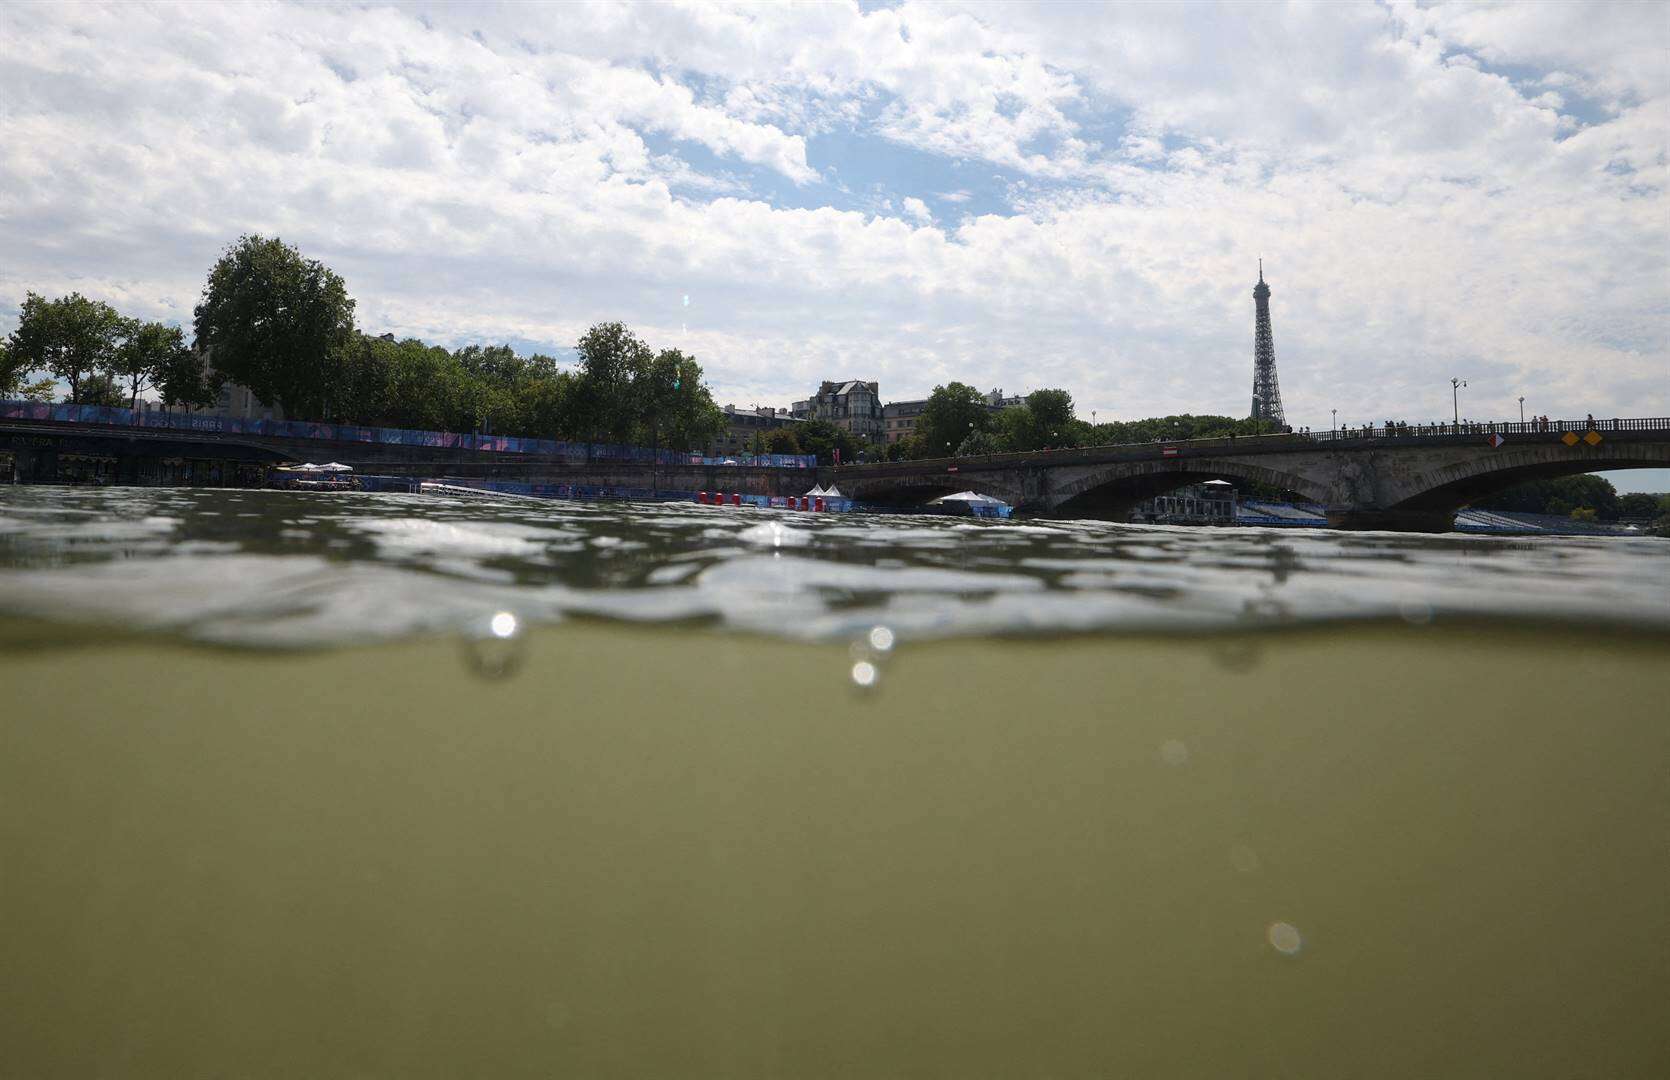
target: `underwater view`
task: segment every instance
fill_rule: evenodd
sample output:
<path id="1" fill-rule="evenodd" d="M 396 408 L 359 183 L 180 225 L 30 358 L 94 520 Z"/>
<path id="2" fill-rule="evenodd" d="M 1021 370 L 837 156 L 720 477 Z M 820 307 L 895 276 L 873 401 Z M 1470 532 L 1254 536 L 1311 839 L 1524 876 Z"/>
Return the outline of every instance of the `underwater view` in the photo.
<path id="1" fill-rule="evenodd" d="M 1665 1060 L 1670 814 L 1670 548 L 1661 540 L 1478 537 L 807 513 L 684 504 L 595 504 L 324 492 L 19 487 L 0 490 L 0 926 L 0 1072 L 7 1076 L 898 1075 L 1651 1075 Z"/>

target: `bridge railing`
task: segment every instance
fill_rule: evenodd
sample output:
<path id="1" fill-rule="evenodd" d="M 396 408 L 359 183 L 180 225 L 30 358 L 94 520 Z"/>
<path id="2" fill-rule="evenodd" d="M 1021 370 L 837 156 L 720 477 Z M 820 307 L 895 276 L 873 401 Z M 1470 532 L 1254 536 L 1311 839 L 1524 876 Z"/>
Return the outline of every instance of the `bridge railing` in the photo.
<path id="1" fill-rule="evenodd" d="M 1301 429 L 1294 433 L 1301 437 L 1319 441 L 1372 438 L 1410 438 L 1467 435 L 1506 435 L 1575 433 L 1581 435 L 1591 430 L 1602 433 L 1624 431 L 1670 431 L 1670 418 L 1621 418 L 1599 419 L 1585 418 L 1541 421 L 1467 421 L 1443 423 L 1411 424 L 1400 422 L 1312 431 Z"/>
<path id="2" fill-rule="evenodd" d="M 573 442 L 523 437 L 216 416 L 184 412 L 141 411 L 117 407 L 0 400 L 0 418 L 189 432 L 200 434 L 226 434 L 455 449 L 558 457 L 570 462 L 622 462 L 669 465 L 728 465 L 811 469 L 817 465 L 814 455 L 744 454 L 714 457 L 688 452 L 626 445 Z"/>
<path id="3" fill-rule="evenodd" d="M 1226 451 L 1239 453 L 1294 450 L 1316 442 L 1487 436 L 1491 434 L 1511 435 L 1607 432 L 1670 432 L 1670 418 L 1618 418 L 1585 420 L 1511 421 L 1379 425 L 1310 431 L 1301 428 L 1291 432 L 1260 435 L 1187 439 L 1155 439 L 1144 443 L 1114 444 L 887 462 L 843 465 L 842 472 L 859 471 L 870 477 L 916 475 L 939 470 L 954 472 L 959 468 L 993 469 L 1040 464 L 1068 464 L 1125 459 L 1140 460 L 1181 451 L 1187 456 Z"/>

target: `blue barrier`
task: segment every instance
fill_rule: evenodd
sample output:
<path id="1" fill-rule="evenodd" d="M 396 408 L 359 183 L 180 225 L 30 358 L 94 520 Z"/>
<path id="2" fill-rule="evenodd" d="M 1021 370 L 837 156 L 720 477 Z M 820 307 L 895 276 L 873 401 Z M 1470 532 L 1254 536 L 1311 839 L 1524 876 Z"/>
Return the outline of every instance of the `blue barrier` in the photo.
<path id="1" fill-rule="evenodd" d="M 172 412 L 145 412 L 115 407 L 0 400 L 0 418 L 136 427 L 224 434 L 236 434 L 539 455 L 559 457 L 570 463 L 609 461 L 653 463 L 665 465 L 736 466 L 809 469 L 817 466 L 815 456 L 771 454 L 710 457 L 688 452 L 612 444 L 590 444 L 532 438 L 261 419 L 251 419 Z"/>

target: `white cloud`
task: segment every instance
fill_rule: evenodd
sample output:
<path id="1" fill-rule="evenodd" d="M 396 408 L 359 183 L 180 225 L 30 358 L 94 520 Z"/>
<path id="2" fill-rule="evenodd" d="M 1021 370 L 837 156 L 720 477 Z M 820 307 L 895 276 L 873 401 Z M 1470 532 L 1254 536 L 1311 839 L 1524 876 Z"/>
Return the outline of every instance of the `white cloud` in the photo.
<path id="1" fill-rule="evenodd" d="M 493 338 L 569 343 L 591 322 L 622 317 L 656 340 L 696 350 L 723 400 L 786 402 L 826 376 L 879 378 L 886 396 L 914 396 L 949 378 L 1018 391 L 1059 384 L 1105 415 L 1245 410 L 1250 386 L 1252 265 L 1267 258 L 1284 398 L 1298 423 L 1439 415 L 1452 373 L 1469 377 L 1476 412 L 1508 416 L 1519 393 L 1536 412 L 1663 413 L 1670 408 L 1670 263 L 1664 25 L 1647 6 L 1606 8 L 1587 20 L 1562 5 L 1424 6 L 922 5 L 864 13 L 851 4 L 359 7 L 0 7 L 0 324 L 25 291 L 94 293 L 136 313 L 186 321 L 210 261 L 240 231 L 277 232 L 346 274 L 365 325 L 449 342 Z M 977 202 L 975 172 L 923 177 L 828 206 L 896 148 L 979 165 L 1011 181 L 1009 206 Z M 831 161 L 808 156 L 832 132 L 849 148 Z M 971 215 L 936 227 L 928 199 Z M 766 201 L 772 182 L 794 193 L 792 207 Z"/>

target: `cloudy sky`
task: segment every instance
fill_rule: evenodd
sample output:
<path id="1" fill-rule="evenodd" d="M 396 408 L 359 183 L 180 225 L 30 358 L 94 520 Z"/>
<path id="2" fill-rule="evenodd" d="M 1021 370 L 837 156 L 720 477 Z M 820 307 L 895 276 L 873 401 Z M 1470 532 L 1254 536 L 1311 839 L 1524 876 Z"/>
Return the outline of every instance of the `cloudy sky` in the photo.
<path id="1" fill-rule="evenodd" d="M 1448 416 L 1451 375 L 1467 378 L 1463 416 L 1557 415 L 1670 415 L 1670 17 L 1663 3 L 1420 4 L 930 4 L 10 5 L 0 6 L 0 332 L 11 329 L 24 291 L 88 293 L 132 313 L 187 323 L 210 262 L 240 232 L 276 233 L 345 275 L 365 329 L 452 343 L 508 340 L 524 350 L 565 348 L 592 322 L 620 318 L 653 342 L 696 352 L 721 402 L 785 404 L 827 377 L 879 379 L 886 399 L 917 397 L 950 378 L 1014 392 L 1061 385 L 1102 418 L 1248 410 L 1257 258 L 1265 259 L 1283 399 L 1294 424 Z"/>

